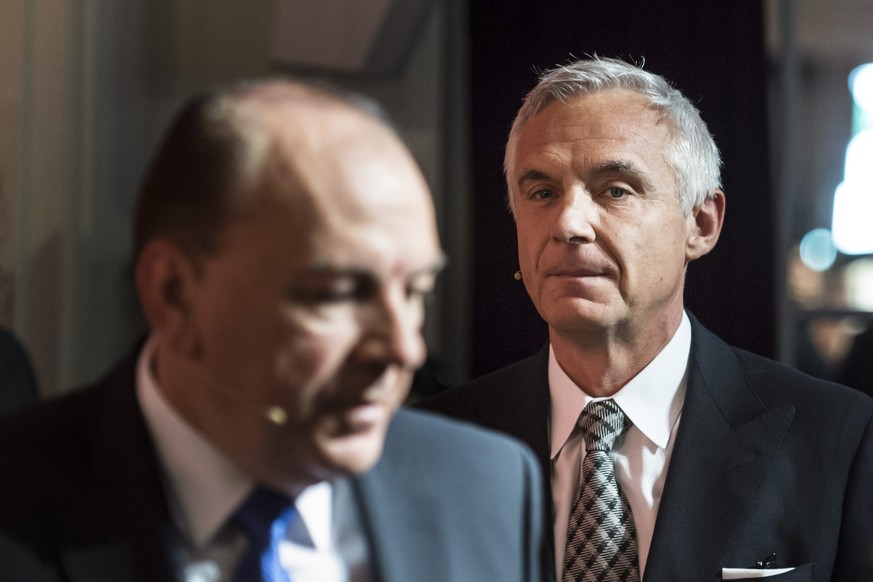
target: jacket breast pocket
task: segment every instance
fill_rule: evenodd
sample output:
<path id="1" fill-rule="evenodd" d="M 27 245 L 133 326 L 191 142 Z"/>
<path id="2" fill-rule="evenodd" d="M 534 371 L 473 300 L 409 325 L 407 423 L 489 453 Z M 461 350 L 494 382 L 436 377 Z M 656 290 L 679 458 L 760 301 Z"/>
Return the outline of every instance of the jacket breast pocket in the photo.
<path id="1" fill-rule="evenodd" d="M 757 570 L 735 569 L 724 568 L 722 571 L 722 580 L 760 580 L 763 582 L 814 582 L 814 563 L 809 563 L 801 566 L 795 567 L 786 572 L 778 573 L 774 573 L 770 570 Z"/>

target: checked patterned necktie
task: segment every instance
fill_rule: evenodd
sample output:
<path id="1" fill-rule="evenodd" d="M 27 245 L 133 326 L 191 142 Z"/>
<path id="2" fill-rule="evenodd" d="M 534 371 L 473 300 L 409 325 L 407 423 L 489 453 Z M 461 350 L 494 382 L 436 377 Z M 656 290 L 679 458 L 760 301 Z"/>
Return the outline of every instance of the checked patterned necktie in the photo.
<path id="1" fill-rule="evenodd" d="M 564 564 L 563 582 L 639 582 L 640 578 L 636 533 L 630 507 L 616 480 L 614 465 L 610 454 L 614 441 L 632 424 L 612 399 L 588 403 L 577 421 L 585 442 L 586 453 L 582 466 L 582 480 L 578 496 L 573 505 L 569 522 Z"/>

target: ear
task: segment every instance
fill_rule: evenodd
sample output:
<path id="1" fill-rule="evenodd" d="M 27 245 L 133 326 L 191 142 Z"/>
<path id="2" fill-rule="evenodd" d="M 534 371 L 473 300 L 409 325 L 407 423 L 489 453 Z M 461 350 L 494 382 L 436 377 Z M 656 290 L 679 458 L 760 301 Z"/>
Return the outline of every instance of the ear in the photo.
<path id="1" fill-rule="evenodd" d="M 144 315 L 153 333 L 160 336 L 174 352 L 194 357 L 200 352 L 201 345 L 196 323 L 194 298 L 200 277 L 195 260 L 174 242 L 163 238 L 154 238 L 146 244 L 137 258 L 134 276 L 137 290 Z"/>
<path id="2" fill-rule="evenodd" d="M 715 194 L 693 209 L 689 221 L 689 235 L 686 242 L 686 264 L 710 252 L 715 246 L 719 238 L 723 223 L 725 210 L 725 196 L 721 190 L 717 190 Z"/>

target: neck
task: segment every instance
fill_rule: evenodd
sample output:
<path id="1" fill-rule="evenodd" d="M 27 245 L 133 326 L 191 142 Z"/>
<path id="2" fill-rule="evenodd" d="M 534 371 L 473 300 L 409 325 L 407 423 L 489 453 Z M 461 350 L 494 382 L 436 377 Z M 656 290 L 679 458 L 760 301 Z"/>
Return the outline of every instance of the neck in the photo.
<path id="1" fill-rule="evenodd" d="M 557 361 L 568 377 L 588 395 L 594 397 L 612 397 L 651 362 L 671 340 L 678 328 L 682 317 L 682 311 L 676 315 L 654 323 L 649 322 L 644 329 L 621 329 L 613 328 L 571 333 L 565 333 L 550 327 L 549 332 L 550 341 Z"/>
<path id="2" fill-rule="evenodd" d="M 180 357 L 157 341 L 153 355 L 152 372 L 158 389 L 169 404 L 188 425 L 254 482 L 282 492 L 295 499 L 304 488 L 321 480 L 327 480 L 336 476 L 332 473 L 316 474 L 316 468 L 300 467 L 281 460 L 295 457 L 296 450 L 286 454 L 278 454 L 279 444 L 287 443 L 290 439 L 287 434 L 292 429 L 270 421 L 257 404 L 248 403 L 235 386 L 223 385 L 204 375 L 190 358 Z"/>

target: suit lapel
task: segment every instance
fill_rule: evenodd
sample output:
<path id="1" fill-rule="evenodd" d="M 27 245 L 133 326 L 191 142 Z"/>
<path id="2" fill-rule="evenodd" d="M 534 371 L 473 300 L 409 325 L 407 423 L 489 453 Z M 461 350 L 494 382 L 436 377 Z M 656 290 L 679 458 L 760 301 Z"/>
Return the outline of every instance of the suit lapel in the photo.
<path id="1" fill-rule="evenodd" d="M 552 475 L 550 453 L 550 423 L 551 409 L 548 379 L 549 345 L 548 343 L 534 355 L 510 367 L 503 376 L 507 381 L 499 387 L 499 397 L 493 399 L 480 413 L 484 425 L 508 434 L 527 444 L 533 451 L 540 464 L 543 486 L 543 514 L 547 525 L 544 529 L 544 553 L 550 580 L 555 578 L 554 565 L 555 543 L 552 524 L 554 517 L 553 499 L 550 485 Z"/>
<path id="2" fill-rule="evenodd" d="M 92 433 L 94 454 L 90 489 L 80 493 L 82 497 L 75 514 L 68 517 L 69 522 L 62 531 L 75 531 L 76 540 L 61 540 L 61 559 L 70 580 L 116 579 L 137 580 L 177 580 L 178 569 L 172 566 L 171 550 L 174 533 L 164 497 L 160 471 L 155 450 L 136 399 L 134 376 L 136 357 L 134 356 L 114 371 L 99 389 L 101 393 L 99 415 Z"/>
<path id="3" fill-rule="evenodd" d="M 396 509 L 384 495 L 380 483 L 380 479 L 371 472 L 352 480 L 354 495 L 361 517 L 360 521 L 368 543 L 371 579 L 384 581 L 401 580 L 406 569 L 404 558 L 406 551 L 402 548 L 392 547 L 392 540 L 402 540 L 407 539 L 402 535 L 398 536 L 396 532 L 399 526 L 395 518 Z"/>
<path id="4" fill-rule="evenodd" d="M 711 334 L 692 318 L 692 344 L 687 391 L 646 567 L 645 578 L 646 582 L 685 579 L 715 579 L 735 548 L 741 527 L 772 457 L 793 420 L 794 408 L 790 406 L 766 408 L 749 384 L 733 349 Z"/>
<path id="5" fill-rule="evenodd" d="M 428 520 L 429 512 L 423 509 L 429 507 L 432 502 L 415 487 L 409 486 L 404 477 L 402 468 L 413 462 L 405 456 L 412 453 L 404 447 L 391 447 L 373 469 L 350 480 L 361 526 L 368 543 L 371 578 L 383 582 L 402 582 L 416 579 L 418 572 L 427 572 L 442 565 L 429 563 L 431 556 L 445 554 L 437 547 L 440 541 L 434 522 Z"/>

